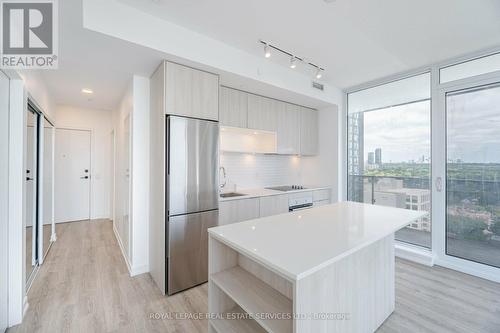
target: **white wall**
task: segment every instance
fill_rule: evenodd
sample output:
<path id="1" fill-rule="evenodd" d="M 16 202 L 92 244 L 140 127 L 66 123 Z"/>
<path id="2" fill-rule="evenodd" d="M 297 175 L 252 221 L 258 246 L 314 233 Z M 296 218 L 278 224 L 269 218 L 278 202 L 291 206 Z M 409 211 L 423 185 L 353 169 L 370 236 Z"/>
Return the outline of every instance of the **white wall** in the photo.
<path id="1" fill-rule="evenodd" d="M 91 212 L 90 219 L 111 218 L 110 206 L 111 176 L 110 172 L 111 158 L 111 139 L 110 135 L 112 128 L 112 112 L 107 110 L 84 109 L 61 105 L 56 107 L 56 111 L 55 115 L 57 128 L 69 128 L 86 129 L 91 130 L 92 134 L 91 147 Z M 55 177 L 59 177 L 56 173 Z M 58 197 L 56 192 L 55 197 Z"/>
<path id="2" fill-rule="evenodd" d="M 55 103 L 47 87 L 40 71 L 42 70 L 20 70 L 18 73 L 21 77 L 23 79 L 25 88 L 29 94 L 33 99 L 37 105 L 43 112 L 46 115 L 53 121 L 55 121 L 56 107 Z"/>
<path id="3" fill-rule="evenodd" d="M 113 127 L 115 131 L 115 198 L 115 214 L 114 228 L 131 275 L 141 274 L 149 271 L 149 171 L 150 166 L 149 161 L 150 156 L 149 145 L 149 78 L 134 76 L 127 88 L 121 102 L 119 109 L 113 113 Z"/>
<path id="4" fill-rule="evenodd" d="M 24 214 L 25 194 L 25 166 L 24 158 L 25 136 L 26 110 L 26 93 L 23 82 L 20 77 L 16 75 L 12 75 L 10 85 L 10 104 L 9 127 L 9 206 L 8 210 L 9 218 L 9 313 L 9 326 L 18 325 L 22 320 L 24 311 L 27 306 L 25 270 L 25 218 Z"/>

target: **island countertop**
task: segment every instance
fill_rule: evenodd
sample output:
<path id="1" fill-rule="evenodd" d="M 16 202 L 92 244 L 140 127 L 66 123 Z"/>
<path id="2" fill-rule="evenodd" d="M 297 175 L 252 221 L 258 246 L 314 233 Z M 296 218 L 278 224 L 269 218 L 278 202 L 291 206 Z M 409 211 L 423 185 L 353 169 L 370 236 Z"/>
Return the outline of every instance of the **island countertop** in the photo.
<path id="1" fill-rule="evenodd" d="M 310 209 L 267 217 L 211 228 L 208 231 L 212 237 L 265 266 L 291 281 L 299 280 L 391 234 L 412 222 L 429 214 L 424 211 L 417 211 L 352 202 L 341 202 Z"/>

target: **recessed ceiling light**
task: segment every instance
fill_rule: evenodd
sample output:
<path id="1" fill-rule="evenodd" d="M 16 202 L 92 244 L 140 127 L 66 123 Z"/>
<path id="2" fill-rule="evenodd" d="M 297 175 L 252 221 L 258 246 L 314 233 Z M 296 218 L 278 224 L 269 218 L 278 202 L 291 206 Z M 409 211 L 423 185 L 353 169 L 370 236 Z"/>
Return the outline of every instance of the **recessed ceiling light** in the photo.
<path id="1" fill-rule="evenodd" d="M 93 90 L 87 88 L 83 88 L 81 91 L 82 93 L 87 94 L 93 94 Z"/>

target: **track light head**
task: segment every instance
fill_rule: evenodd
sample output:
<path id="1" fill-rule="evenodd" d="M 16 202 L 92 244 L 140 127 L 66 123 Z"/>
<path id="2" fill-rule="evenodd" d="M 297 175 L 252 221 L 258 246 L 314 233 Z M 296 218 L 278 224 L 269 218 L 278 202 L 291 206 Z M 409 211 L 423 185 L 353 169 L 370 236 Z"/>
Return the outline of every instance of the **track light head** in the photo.
<path id="1" fill-rule="evenodd" d="M 264 44 L 264 55 L 267 59 L 268 58 L 271 56 L 270 47 L 269 48 L 268 44 Z"/>
<path id="2" fill-rule="evenodd" d="M 296 69 L 297 63 L 297 58 L 295 56 L 291 56 L 290 63 L 290 68 L 294 69 L 295 67 Z"/>
<path id="3" fill-rule="evenodd" d="M 321 68 L 317 68 L 316 74 L 316 78 L 319 79 L 322 77 L 322 72 Z"/>

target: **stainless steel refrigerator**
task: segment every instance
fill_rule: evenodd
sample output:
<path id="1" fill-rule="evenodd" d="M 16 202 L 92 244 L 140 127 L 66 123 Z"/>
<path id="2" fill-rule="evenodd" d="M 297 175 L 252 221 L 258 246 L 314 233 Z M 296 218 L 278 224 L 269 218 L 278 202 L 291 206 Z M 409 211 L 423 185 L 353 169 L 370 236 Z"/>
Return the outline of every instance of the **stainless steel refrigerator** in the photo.
<path id="1" fill-rule="evenodd" d="M 218 225 L 218 149 L 219 127 L 217 122 L 174 116 L 167 116 L 166 144 L 167 162 L 166 192 L 167 220 L 166 234 L 167 245 L 166 252 L 167 256 L 166 275 L 167 294 L 170 295 L 200 284 L 206 282 L 208 278 L 208 238 L 207 229 Z"/>

